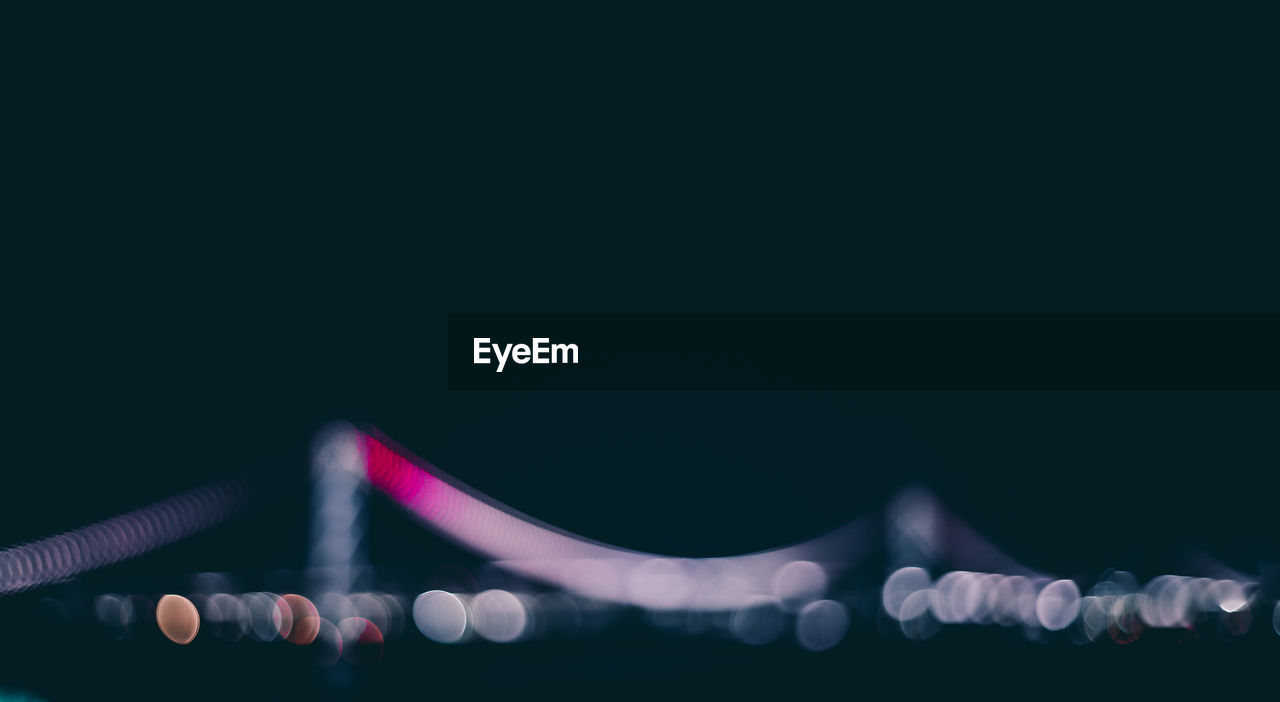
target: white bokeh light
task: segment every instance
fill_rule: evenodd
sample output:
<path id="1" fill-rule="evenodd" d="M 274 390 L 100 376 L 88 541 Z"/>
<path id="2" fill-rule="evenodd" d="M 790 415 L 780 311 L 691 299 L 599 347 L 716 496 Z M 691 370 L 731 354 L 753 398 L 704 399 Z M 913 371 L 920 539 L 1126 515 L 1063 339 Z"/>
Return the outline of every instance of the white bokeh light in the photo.
<path id="1" fill-rule="evenodd" d="M 475 631 L 482 637 L 492 642 L 505 643 L 515 641 L 524 635 L 528 622 L 528 614 L 522 601 L 510 592 L 498 589 L 491 589 L 480 593 L 473 598 L 471 605 Z"/>
<path id="2" fill-rule="evenodd" d="M 825 596 L 828 584 L 828 577 L 822 566 L 811 561 L 791 561 L 778 570 L 771 580 L 771 593 L 788 607 L 794 609 Z"/>
<path id="3" fill-rule="evenodd" d="M 796 622 L 796 637 L 799 644 L 807 650 L 816 652 L 830 649 L 842 641 L 848 629 L 849 617 L 846 607 L 840 603 L 830 600 L 818 600 L 805 605 L 798 614 Z"/>
<path id="4" fill-rule="evenodd" d="M 1051 582 L 1041 590 L 1036 600 L 1035 610 L 1038 623 L 1045 629 L 1051 631 L 1060 631 L 1070 625 L 1081 612 L 1081 596 L 1078 586 L 1071 580 L 1062 579 Z"/>
<path id="5" fill-rule="evenodd" d="M 885 610 L 893 619 L 901 621 L 904 617 L 902 613 L 903 604 L 912 594 L 929 589 L 932 582 L 928 572 L 918 567 L 905 567 L 899 569 L 889 576 L 882 589 L 882 604 Z M 924 602 L 927 607 L 927 597 Z"/>
<path id="6" fill-rule="evenodd" d="M 434 590 L 420 594 L 414 601 L 412 613 L 415 624 L 421 633 L 428 638 L 439 643 L 452 644 L 463 640 L 469 630 L 469 617 L 466 605 L 460 598 L 452 593 L 439 590 Z"/>

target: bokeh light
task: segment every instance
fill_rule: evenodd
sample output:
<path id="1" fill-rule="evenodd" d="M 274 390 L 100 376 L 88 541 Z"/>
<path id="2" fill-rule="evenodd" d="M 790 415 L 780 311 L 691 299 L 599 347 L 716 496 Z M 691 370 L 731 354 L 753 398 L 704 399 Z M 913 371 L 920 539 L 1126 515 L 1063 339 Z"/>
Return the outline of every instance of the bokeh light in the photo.
<path id="1" fill-rule="evenodd" d="M 195 639 L 200 627 L 200 618 L 196 606 L 188 599 L 180 595 L 166 594 L 158 602 L 156 608 L 156 621 L 161 631 L 169 640 L 182 645 L 188 644 Z"/>
<path id="2" fill-rule="evenodd" d="M 1060 631 L 1070 625 L 1079 614 L 1081 606 L 1081 595 L 1078 587 L 1073 581 L 1064 579 L 1051 582 L 1042 589 L 1037 597 L 1035 610 L 1038 624 L 1048 631 Z"/>
<path id="3" fill-rule="evenodd" d="M 237 641 L 244 637 L 250 626 L 250 612 L 242 600 L 228 593 L 216 593 L 208 598 L 208 613 L 205 618 L 212 628 L 216 636 L 227 641 Z"/>
<path id="4" fill-rule="evenodd" d="M 344 659 L 356 665 L 371 665 L 381 659 L 385 640 L 380 630 L 369 620 L 358 617 L 348 617 L 337 624 L 341 642 L 341 654 Z"/>
<path id="5" fill-rule="evenodd" d="M 904 617 L 902 610 L 908 598 L 914 594 L 929 589 L 932 583 L 930 576 L 923 568 L 909 566 L 897 570 L 889 576 L 882 589 L 882 605 L 884 609 L 893 619 L 901 621 Z M 927 595 L 924 600 L 919 600 L 917 606 L 922 607 L 927 606 L 928 600 Z"/>
<path id="6" fill-rule="evenodd" d="M 319 630 L 320 617 L 317 608 L 305 597 L 295 594 L 286 594 L 279 598 L 276 604 L 277 609 L 281 614 L 279 633 L 282 638 L 296 645 L 309 645 L 315 640 Z"/>
<path id="7" fill-rule="evenodd" d="M 807 650 L 817 652 L 829 649 L 840 643 L 845 636 L 849 626 L 849 615 L 846 607 L 838 602 L 830 600 L 818 600 L 805 605 L 798 614 L 796 622 L 796 638 L 800 646 Z"/>
<path id="8" fill-rule="evenodd" d="M 413 606 L 413 618 L 416 626 L 423 635 L 436 642 L 448 644 L 458 643 L 464 639 L 471 629 L 468 607 L 457 595 L 440 590 L 433 590 L 420 594 L 415 600 Z"/>
<path id="9" fill-rule="evenodd" d="M 317 636 L 308 649 L 312 652 L 314 663 L 321 666 L 328 666 L 335 665 L 342 656 L 343 647 L 342 636 L 336 625 L 325 619 L 320 619 L 317 628 Z"/>
<path id="10" fill-rule="evenodd" d="M 273 640 L 278 636 L 283 618 L 277 604 L 279 597 L 273 593 L 259 592 L 244 593 L 240 598 L 248 613 L 248 632 L 251 638 L 260 642 L 265 642 Z"/>
<path id="11" fill-rule="evenodd" d="M 516 641 L 524 635 L 528 621 L 528 615 L 524 603 L 509 591 L 498 589 L 491 589 L 478 594 L 471 601 L 471 611 L 474 617 L 474 629 L 481 637 L 492 642 L 505 643 Z"/>
<path id="12" fill-rule="evenodd" d="M 129 598 L 113 594 L 104 594 L 96 597 L 93 603 L 93 609 L 96 620 L 116 639 L 124 639 L 131 633 L 134 620 L 134 611 Z"/>
<path id="13" fill-rule="evenodd" d="M 820 565 L 811 561 L 791 561 L 778 570 L 771 580 L 771 594 L 790 609 L 799 609 L 808 603 L 821 598 L 825 595 L 828 585 L 828 577 L 824 568 Z"/>

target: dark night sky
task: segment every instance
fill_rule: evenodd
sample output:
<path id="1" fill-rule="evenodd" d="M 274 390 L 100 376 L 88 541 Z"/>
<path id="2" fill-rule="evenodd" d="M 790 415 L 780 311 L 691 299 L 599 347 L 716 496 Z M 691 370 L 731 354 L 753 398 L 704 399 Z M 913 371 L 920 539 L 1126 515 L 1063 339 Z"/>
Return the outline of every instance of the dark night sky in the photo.
<path id="1" fill-rule="evenodd" d="M 1274 45 L 1245 31 L 1272 24 L 1178 11 L 1036 17 L 955 8 L 944 15 L 781 18 L 743 12 L 680 20 L 547 17 L 575 42 L 532 31 L 529 16 L 381 18 L 287 16 L 175 18 L 63 15 L 22 56 L 13 98 L 12 197 L 34 211 L 9 223 L 18 240 L 5 255 L 5 456 L 0 497 L 0 546 L 107 517 L 210 479 L 238 472 L 259 478 L 260 506 L 238 523 L 107 573 L 93 585 L 149 578 L 160 588 L 202 569 L 257 571 L 300 564 L 304 556 L 306 449 L 313 430 L 334 417 L 370 423 L 462 480 L 540 519 L 606 542 L 673 554 L 735 553 L 797 540 L 878 506 L 904 483 L 927 483 L 956 512 L 1021 560 L 1084 579 L 1115 565 L 1146 575 L 1177 570 L 1179 556 L 1194 546 L 1247 573 L 1276 558 L 1276 392 L 457 393 L 445 390 L 446 311 L 1278 311 L 1273 250 L 1250 239 L 1274 228 L 1275 110 L 1263 102 Z M 579 680 L 734 678 L 740 684 L 845 680 L 847 666 L 782 653 L 624 644 L 441 662 L 486 677 L 500 664 L 554 667 L 574 660 Z M 1130 658 L 1049 647 L 903 648 L 869 635 L 852 648 L 885 685 L 933 665 L 942 688 L 986 668 L 991 649 L 1029 685 L 1072 677 L 1086 664 L 1111 683 L 1170 667 L 1155 648 Z M 65 674 L 65 661 L 92 661 L 96 674 L 63 681 L 60 698 L 94 685 L 224 678 L 229 659 L 246 679 L 269 679 L 274 661 L 218 658 L 211 665 L 81 640 L 59 659 L 7 636 L 0 650 L 32 686 Z M 392 563 L 434 552 L 430 536 L 382 505 L 374 557 Z M 395 690 L 417 679 L 414 661 L 399 658 L 367 691 Z M 1216 651 L 1201 659 L 1179 651 L 1187 671 L 1260 661 Z M 107 18 L 141 29 L 146 42 L 102 30 Z"/>

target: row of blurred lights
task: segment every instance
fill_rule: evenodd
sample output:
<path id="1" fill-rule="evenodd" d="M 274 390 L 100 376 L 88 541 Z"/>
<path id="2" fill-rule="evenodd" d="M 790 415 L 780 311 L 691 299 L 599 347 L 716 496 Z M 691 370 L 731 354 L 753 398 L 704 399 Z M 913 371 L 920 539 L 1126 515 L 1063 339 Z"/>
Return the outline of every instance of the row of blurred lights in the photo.
<path id="1" fill-rule="evenodd" d="M 432 588 L 410 600 L 385 592 L 325 593 L 311 599 L 300 595 L 263 592 L 167 595 L 154 603 L 139 595 L 101 595 L 94 600 L 94 617 L 117 638 L 127 638 L 138 623 L 153 617 L 163 634 L 177 643 L 190 643 L 201 628 L 221 640 L 283 641 L 314 648 L 321 663 L 378 661 L 385 639 L 399 637 L 410 621 L 425 638 L 445 645 L 480 640 L 503 644 L 552 636 L 590 636 L 611 625 L 626 608 L 561 592 L 527 593 L 493 587 L 475 593 Z M 880 610 L 906 638 L 928 640 L 945 625 L 994 625 L 1018 629 L 1029 639 L 1042 641 L 1059 632 L 1078 644 L 1106 639 L 1129 644 L 1150 628 L 1189 630 L 1205 622 L 1216 622 L 1223 635 L 1240 636 L 1249 630 L 1256 610 L 1264 608 L 1255 582 L 1162 575 L 1141 586 L 1127 571 L 1112 571 L 1103 576 L 1084 595 L 1073 580 L 951 570 L 934 579 L 923 567 L 903 567 L 890 574 L 880 591 Z M 839 645 L 850 628 L 850 611 L 844 602 L 829 598 L 824 587 L 791 589 L 805 596 L 743 595 L 732 608 L 717 610 L 676 608 L 643 610 L 645 622 L 663 631 L 684 635 L 715 635 L 749 645 L 763 645 L 790 639 L 808 651 L 823 651 Z M 1273 628 L 1280 635 L 1279 603 L 1271 611 Z"/>
<path id="2" fill-rule="evenodd" d="M 96 597 L 93 604 L 93 616 L 115 639 L 127 639 L 142 623 L 154 620 L 161 633 L 174 643 L 190 644 L 201 630 L 221 640 L 266 642 L 281 640 L 301 646 L 312 646 L 319 662 L 333 664 L 341 657 L 358 664 L 375 663 L 381 656 L 385 633 L 396 635 L 403 621 L 403 614 L 396 596 L 380 593 L 359 593 L 349 596 L 330 594 L 316 599 L 325 606 L 325 616 L 312 600 L 297 594 L 278 595 L 270 592 L 251 592 L 238 595 L 218 593 L 212 595 L 192 594 L 190 598 L 170 593 L 154 603 L 144 596 L 107 594 Z"/>
<path id="3" fill-rule="evenodd" d="M 506 643 L 549 634 L 581 634 L 600 629 L 617 609 L 594 601 L 576 599 L 561 593 L 549 593 L 533 596 L 514 594 L 505 590 L 491 589 L 472 595 L 435 590 L 423 593 L 415 599 L 412 612 L 415 625 L 429 639 L 442 643 L 460 643 L 477 636 L 488 641 Z M 849 614 L 845 605 L 830 599 L 818 599 L 793 607 L 776 597 L 761 595 L 746 598 L 731 610 L 717 611 L 672 609 L 647 611 L 647 622 L 661 629 L 689 635 L 722 634 L 747 645 L 764 645 L 780 640 L 791 626 L 797 644 L 809 651 L 827 650 L 840 643 L 848 630 Z"/>
<path id="4" fill-rule="evenodd" d="M 1042 640 L 1054 632 L 1063 632 L 1070 641 L 1083 644 L 1108 638 L 1120 644 L 1136 641 L 1147 628 L 1190 630 L 1204 622 L 1214 622 L 1225 636 L 1241 636 L 1251 628 L 1254 609 L 1264 608 L 1256 583 L 1161 574 L 1139 588 L 1137 578 L 1125 571 L 1108 571 L 1083 595 L 1074 580 L 1042 578 L 961 571 L 946 572 L 935 580 L 921 567 L 904 567 L 893 572 L 882 587 L 881 608 L 909 639 L 929 639 L 945 624 L 969 624 L 1020 627 L 1029 640 Z M 1280 635 L 1280 602 L 1271 611 L 1273 629 Z"/>
<path id="5" fill-rule="evenodd" d="M 279 640 L 326 650 L 319 660 L 334 664 L 340 657 L 356 663 L 379 659 L 384 639 L 399 637 L 408 618 L 427 639 L 444 644 L 460 644 L 477 640 L 503 644 L 552 636 L 581 637 L 598 633 L 617 620 L 624 607 L 556 592 L 526 594 L 493 587 L 475 594 L 437 590 L 420 593 L 406 609 L 404 598 L 390 593 L 321 594 L 313 600 L 297 594 L 280 595 L 268 592 L 166 595 L 154 602 L 140 595 L 103 594 L 94 599 L 93 616 L 116 639 L 127 639 L 141 623 L 154 620 L 162 633 L 177 644 L 189 644 L 201 630 L 221 640 L 269 642 Z M 815 599 L 804 603 L 788 602 L 772 596 L 751 596 L 731 610 L 712 612 L 700 610 L 647 610 L 646 622 L 663 630 L 687 634 L 720 634 L 750 646 L 778 642 L 791 628 L 796 643 L 806 650 L 821 651 L 839 644 L 850 626 L 846 605 L 830 599 Z M 50 606 L 61 606 L 54 600 L 46 598 Z"/>

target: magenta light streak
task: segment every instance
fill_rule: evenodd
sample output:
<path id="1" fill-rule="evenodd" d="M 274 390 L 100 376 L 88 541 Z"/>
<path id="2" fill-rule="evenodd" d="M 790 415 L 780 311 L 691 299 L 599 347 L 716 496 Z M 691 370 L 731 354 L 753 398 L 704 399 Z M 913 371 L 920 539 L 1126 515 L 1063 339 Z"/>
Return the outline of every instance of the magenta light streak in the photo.
<path id="1" fill-rule="evenodd" d="M 831 575 L 860 561 L 870 542 L 868 520 L 858 520 L 810 541 L 763 552 L 719 558 L 686 558 L 662 556 L 608 545 L 570 533 L 534 519 L 481 494 L 426 463 L 413 458 L 384 439 L 351 428 L 361 460 L 354 468 L 362 472 L 369 482 L 441 534 L 515 572 L 597 599 L 658 608 L 722 609 L 731 607 L 747 595 L 770 593 L 774 577 L 789 563 L 809 560 Z"/>
<path id="2" fill-rule="evenodd" d="M 69 578 L 125 559 L 132 558 L 204 530 L 223 521 L 240 510 L 246 501 L 245 489 L 238 481 L 227 481 L 202 486 L 141 508 L 82 528 L 0 550 L 0 595 L 18 592 Z"/>
<path id="3" fill-rule="evenodd" d="M 366 436 L 364 446 L 367 468 L 366 475 L 372 484 L 385 492 L 400 504 L 411 507 L 417 514 L 434 523 L 448 521 L 448 515 L 443 512 L 443 506 L 448 496 L 447 488 L 440 479 L 424 471 L 402 464 L 406 462 L 383 444 Z"/>

